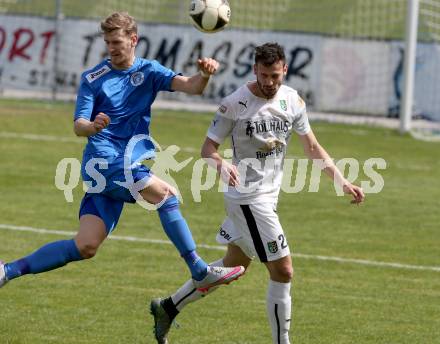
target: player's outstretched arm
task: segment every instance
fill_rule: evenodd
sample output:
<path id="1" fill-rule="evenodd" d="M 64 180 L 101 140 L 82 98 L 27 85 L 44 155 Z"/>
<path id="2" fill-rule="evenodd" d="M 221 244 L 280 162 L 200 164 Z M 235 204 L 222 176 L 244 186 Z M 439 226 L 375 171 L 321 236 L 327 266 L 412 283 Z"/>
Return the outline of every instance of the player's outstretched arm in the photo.
<path id="1" fill-rule="evenodd" d="M 110 123 L 110 118 L 105 114 L 101 112 L 95 117 L 94 121 L 90 121 L 86 119 L 82 118 L 77 119 L 74 123 L 74 131 L 77 136 L 81 136 L 86 137 L 94 135 L 102 130 L 107 127 Z"/>
<path id="2" fill-rule="evenodd" d="M 326 151 L 319 143 L 311 130 L 308 134 L 299 136 L 304 149 L 304 151 L 308 158 L 313 160 L 321 165 L 325 173 L 343 188 L 344 193 L 348 194 L 353 196 L 351 203 L 358 204 L 364 201 L 365 197 L 363 191 L 360 187 L 350 183 L 348 180 L 346 180 Z"/>
<path id="3" fill-rule="evenodd" d="M 199 73 L 189 77 L 177 75 L 173 78 L 171 85 L 171 89 L 175 91 L 180 91 L 189 94 L 202 94 L 208 82 L 211 75 L 215 74 L 218 68 L 219 64 L 217 61 L 211 58 L 204 58 L 198 60 Z"/>

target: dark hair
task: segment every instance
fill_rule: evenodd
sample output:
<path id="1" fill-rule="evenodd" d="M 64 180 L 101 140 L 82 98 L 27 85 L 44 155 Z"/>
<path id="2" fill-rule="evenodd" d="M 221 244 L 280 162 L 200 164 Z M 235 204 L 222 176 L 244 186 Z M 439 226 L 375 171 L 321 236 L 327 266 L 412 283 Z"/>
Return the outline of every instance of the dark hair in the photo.
<path id="1" fill-rule="evenodd" d="M 125 33 L 129 35 L 133 33 L 137 34 L 137 25 L 135 19 L 126 12 L 115 12 L 109 16 L 101 22 L 101 29 L 103 33 L 109 33 L 115 30 L 122 29 Z"/>
<path id="2" fill-rule="evenodd" d="M 262 45 L 255 48 L 255 64 L 261 63 L 265 66 L 270 66 L 275 63 L 282 60 L 285 64 L 286 59 L 283 47 L 277 43 L 266 43 Z"/>

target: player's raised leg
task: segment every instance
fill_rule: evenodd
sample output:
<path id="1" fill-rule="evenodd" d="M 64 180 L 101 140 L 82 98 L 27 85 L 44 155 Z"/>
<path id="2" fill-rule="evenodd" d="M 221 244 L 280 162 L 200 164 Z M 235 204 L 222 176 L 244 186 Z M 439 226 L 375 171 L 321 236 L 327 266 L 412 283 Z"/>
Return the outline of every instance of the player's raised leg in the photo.
<path id="1" fill-rule="evenodd" d="M 10 280 L 29 274 L 36 274 L 60 268 L 70 262 L 76 261 L 93 257 L 101 243 L 106 237 L 106 232 L 104 222 L 98 217 L 91 215 L 86 215 L 81 217 L 80 222 L 80 228 L 75 238 L 67 240 L 62 240 L 49 243 L 41 247 L 29 255 L 6 264 L 0 264 L 0 287 Z"/>
<path id="2" fill-rule="evenodd" d="M 167 338 L 172 322 L 175 318 L 186 305 L 199 300 L 215 291 L 218 287 L 213 287 L 206 291 L 202 291 L 194 286 L 193 280 L 188 280 L 173 294 L 166 298 L 160 299 L 160 298 L 151 300 L 150 311 L 154 318 L 154 333 L 158 344 L 168 344 Z M 238 246 L 229 243 L 225 257 L 209 264 L 210 266 L 221 267 L 226 267 L 243 266 L 246 270 L 252 260 L 246 256 Z"/>
<path id="3" fill-rule="evenodd" d="M 147 201 L 153 204 L 157 204 L 159 216 L 164 230 L 179 252 L 189 268 L 194 281 L 194 287 L 199 288 L 208 289 L 217 285 L 229 283 L 236 279 L 244 273 L 244 267 L 240 266 L 228 268 L 222 267 L 211 267 L 196 253 L 196 246 L 189 228 L 179 209 L 179 201 L 173 193 L 174 191 L 168 184 L 153 175 L 148 187 L 141 191 L 142 197 Z"/>
<path id="4" fill-rule="evenodd" d="M 289 333 L 291 322 L 291 295 L 290 297 L 291 282 L 293 275 L 293 269 L 290 255 L 277 260 L 264 263 L 269 271 L 270 277 L 267 295 L 267 312 L 272 332 L 273 344 L 289 344 Z"/>

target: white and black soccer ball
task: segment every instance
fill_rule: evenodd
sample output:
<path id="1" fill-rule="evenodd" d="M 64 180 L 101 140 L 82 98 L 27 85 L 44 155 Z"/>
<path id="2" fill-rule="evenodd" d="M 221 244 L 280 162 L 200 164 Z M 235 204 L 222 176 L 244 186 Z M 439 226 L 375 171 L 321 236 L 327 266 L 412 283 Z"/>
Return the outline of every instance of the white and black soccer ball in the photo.
<path id="1" fill-rule="evenodd" d="M 230 20 L 231 12 L 229 4 L 227 0 L 191 0 L 190 8 L 189 13 L 195 27 L 199 30 L 206 33 L 212 33 L 217 32 L 223 29 L 228 24 Z"/>

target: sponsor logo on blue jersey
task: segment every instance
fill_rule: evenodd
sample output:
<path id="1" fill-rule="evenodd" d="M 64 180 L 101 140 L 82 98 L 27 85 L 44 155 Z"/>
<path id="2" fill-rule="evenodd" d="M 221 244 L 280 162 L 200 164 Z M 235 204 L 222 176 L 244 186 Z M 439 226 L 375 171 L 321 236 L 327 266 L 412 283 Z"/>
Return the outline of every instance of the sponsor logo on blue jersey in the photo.
<path id="1" fill-rule="evenodd" d="M 112 69 L 108 66 L 106 65 L 104 66 L 98 70 L 90 73 L 86 75 L 86 78 L 89 82 L 90 83 L 96 80 L 110 71 Z"/>

